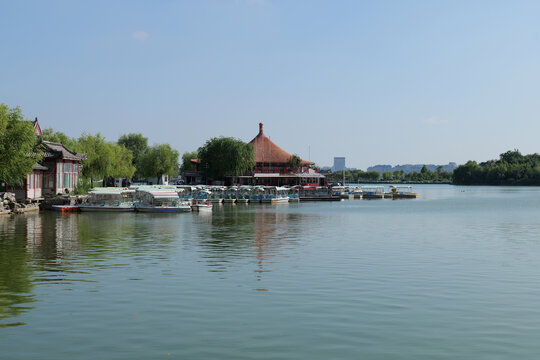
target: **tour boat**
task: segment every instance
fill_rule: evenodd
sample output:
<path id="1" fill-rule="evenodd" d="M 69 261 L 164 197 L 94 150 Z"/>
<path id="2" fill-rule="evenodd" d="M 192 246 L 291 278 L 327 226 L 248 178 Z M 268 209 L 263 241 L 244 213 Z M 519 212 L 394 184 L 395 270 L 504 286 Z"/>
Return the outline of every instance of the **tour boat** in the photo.
<path id="1" fill-rule="evenodd" d="M 134 199 L 135 189 L 121 188 L 98 188 L 89 192 L 89 198 L 87 203 L 81 204 L 78 206 L 80 211 L 87 212 L 131 212 L 135 211 Z"/>
<path id="2" fill-rule="evenodd" d="M 401 185 L 403 186 L 393 186 L 393 184 L 390 188 L 392 197 L 394 199 L 406 199 L 417 198 L 419 194 L 412 191 L 412 186 L 407 185 L 407 186 Z"/>
<path id="3" fill-rule="evenodd" d="M 188 212 L 192 210 L 188 202 L 184 201 L 180 198 L 177 190 L 165 188 L 139 188 L 136 192 L 136 211 L 141 212 L 164 213 L 169 213 Z"/>
<path id="4" fill-rule="evenodd" d="M 384 199 L 384 186 L 362 186 L 362 195 L 363 199 Z"/>

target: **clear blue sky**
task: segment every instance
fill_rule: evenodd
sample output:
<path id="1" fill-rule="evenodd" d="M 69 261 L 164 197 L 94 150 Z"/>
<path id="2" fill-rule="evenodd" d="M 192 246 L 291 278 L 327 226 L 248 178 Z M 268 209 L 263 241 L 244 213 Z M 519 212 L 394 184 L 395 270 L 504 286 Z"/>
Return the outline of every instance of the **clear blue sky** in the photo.
<path id="1" fill-rule="evenodd" d="M 348 166 L 362 168 L 375 164 L 444 163 L 497 158 L 500 153 L 517 147 L 524 153 L 540 152 L 540 1 L 306 1 L 244 0 L 178 1 L 1 1 L 0 102 L 21 107 L 26 118 L 39 117 L 42 127 L 51 127 L 72 136 L 100 132 L 109 140 L 116 140 L 122 133 L 139 132 L 147 136 L 151 144 L 168 142 L 181 152 L 195 150 L 212 136 L 233 136 L 248 142 L 258 133 L 258 122 L 265 122 L 265 132 L 281 147 L 323 166 L 332 164 L 333 156 L 346 156 Z"/>

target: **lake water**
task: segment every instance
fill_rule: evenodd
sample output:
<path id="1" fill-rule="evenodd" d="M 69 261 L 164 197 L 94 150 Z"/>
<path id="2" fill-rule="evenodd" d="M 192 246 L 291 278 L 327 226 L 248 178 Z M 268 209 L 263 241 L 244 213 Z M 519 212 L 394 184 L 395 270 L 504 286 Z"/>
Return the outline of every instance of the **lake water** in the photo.
<path id="1" fill-rule="evenodd" d="M 274 205 L 234 205 L 215 207 L 212 214 L 107 214 L 89 213 L 62 215 L 50 212 L 12 217 L 0 217 L 0 359 L 415 359 L 539 359 L 540 350 L 540 187 L 457 187 L 442 185 L 415 186 L 421 197 L 417 200 L 362 200 Z"/>

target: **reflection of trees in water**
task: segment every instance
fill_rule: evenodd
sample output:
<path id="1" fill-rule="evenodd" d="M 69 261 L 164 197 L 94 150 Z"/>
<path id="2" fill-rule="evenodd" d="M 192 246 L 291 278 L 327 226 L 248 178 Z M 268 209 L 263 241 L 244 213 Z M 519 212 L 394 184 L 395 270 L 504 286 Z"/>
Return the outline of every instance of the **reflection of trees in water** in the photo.
<path id="1" fill-rule="evenodd" d="M 81 275 L 106 267 L 117 267 L 115 259 L 127 256 L 135 259 L 142 254 L 146 259 L 149 254 L 162 257 L 164 249 L 168 248 L 179 236 L 179 217 L 186 214 L 178 214 L 159 216 L 132 214 L 61 214 L 50 212 L 43 212 L 39 214 L 31 214 L 12 217 L 0 217 L 0 327 L 19 325 L 23 323 L 5 321 L 33 308 L 23 305 L 34 301 L 33 286 L 42 282 L 48 283 L 69 284 L 79 281 L 91 281 Z M 191 221 L 190 217 L 184 219 Z"/>
<path id="2" fill-rule="evenodd" d="M 32 292 L 33 287 L 31 278 L 33 274 L 32 265 L 30 261 L 30 256 L 26 250 L 26 222 L 29 217 L 34 217 L 35 215 L 23 215 L 14 217 L 0 217 L 0 328 L 9 326 L 24 325 L 20 322 L 8 322 L 7 319 L 17 316 L 33 308 L 25 305 L 35 301 Z"/>
<path id="3" fill-rule="evenodd" d="M 66 260 L 74 256 L 74 253 L 79 250 L 77 216 L 72 214 L 62 215 L 51 213 L 45 213 L 32 217 L 28 217 L 26 222 L 28 252 L 31 253 L 35 263 L 41 271 L 45 267 L 51 266 L 60 268 L 64 265 L 64 261 L 57 260 Z"/>
<path id="4" fill-rule="evenodd" d="M 37 264 L 52 266 L 60 266 L 64 264 L 69 264 L 69 260 L 75 258 L 79 259 L 84 258 L 101 261 L 100 260 L 139 253 L 143 250 L 163 249 L 169 246 L 178 236 L 178 219 L 163 213 L 158 217 L 151 214 L 119 213 L 89 213 L 60 215 L 56 213 L 45 212 L 26 223 L 28 248 Z"/>
<path id="5" fill-rule="evenodd" d="M 34 296 L 31 292 L 35 283 L 42 281 L 50 282 L 63 279 L 65 268 L 65 261 L 78 246 L 77 225 L 76 216 L 59 216 L 49 213 L 42 214 L 29 214 L 0 219 L 2 228 L 7 230 L 2 236 L 0 243 L 0 319 L 19 315 L 23 312 L 33 308 L 20 305 L 34 301 Z M 21 323 L 11 323 L 17 325 Z"/>
<path id="6" fill-rule="evenodd" d="M 116 258 L 135 256 L 143 254 L 147 255 L 169 247 L 177 237 L 178 220 L 173 216 L 167 216 L 169 214 L 157 214 L 166 216 L 156 217 L 151 214 L 119 213 L 84 213 L 75 216 L 78 239 L 78 246 L 81 250 L 79 256 L 83 257 L 100 267 L 113 266 L 117 265 L 101 261 L 105 259 L 112 260 Z"/>
<path id="7" fill-rule="evenodd" d="M 213 267 L 213 271 L 225 271 L 230 263 L 235 259 L 255 257 L 257 262 L 257 277 L 259 280 L 263 273 L 270 270 L 264 268 L 265 261 L 283 253 L 285 247 L 298 246 L 303 233 L 309 230 L 311 224 L 320 218 L 316 215 L 304 214 L 287 211 L 282 205 L 275 206 L 255 205 L 248 208 L 239 206 L 228 206 L 214 212 L 208 222 L 201 222 L 199 234 L 200 245 L 204 251 L 206 261 Z"/>

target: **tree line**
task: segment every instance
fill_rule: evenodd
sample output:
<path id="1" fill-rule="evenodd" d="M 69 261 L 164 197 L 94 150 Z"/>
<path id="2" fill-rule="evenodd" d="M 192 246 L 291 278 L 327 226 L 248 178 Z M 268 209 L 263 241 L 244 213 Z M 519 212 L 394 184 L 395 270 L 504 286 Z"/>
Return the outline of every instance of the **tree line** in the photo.
<path id="1" fill-rule="evenodd" d="M 381 173 L 377 171 L 349 170 L 333 172 L 329 170 L 321 172 L 326 176 L 329 183 L 336 182 L 342 182 L 344 177 L 347 183 L 352 183 L 375 182 L 381 181 L 390 182 L 414 182 L 437 183 L 450 183 L 452 179 L 452 173 L 446 171 L 440 166 L 434 171 L 429 170 L 424 164 L 420 172 L 414 172 L 406 173 L 402 170 L 389 171 Z"/>
<path id="2" fill-rule="evenodd" d="M 453 173 L 453 182 L 458 185 L 540 185 L 540 155 L 536 153 L 533 154 L 523 155 L 516 149 L 500 154 L 499 159 L 480 163 L 473 161 L 468 161 L 466 164 L 458 166 Z"/>

